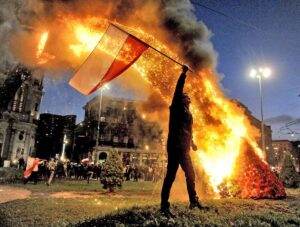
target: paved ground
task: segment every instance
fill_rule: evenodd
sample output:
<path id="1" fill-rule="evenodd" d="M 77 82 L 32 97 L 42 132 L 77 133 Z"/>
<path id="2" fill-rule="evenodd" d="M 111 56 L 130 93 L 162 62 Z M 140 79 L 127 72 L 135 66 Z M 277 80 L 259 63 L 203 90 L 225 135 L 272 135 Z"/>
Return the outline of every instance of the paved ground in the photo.
<path id="1" fill-rule="evenodd" d="M 0 185 L 0 203 L 4 203 L 10 201 L 21 199 L 25 199 L 30 197 L 31 193 L 29 190 L 24 189 L 15 187 L 7 186 Z"/>

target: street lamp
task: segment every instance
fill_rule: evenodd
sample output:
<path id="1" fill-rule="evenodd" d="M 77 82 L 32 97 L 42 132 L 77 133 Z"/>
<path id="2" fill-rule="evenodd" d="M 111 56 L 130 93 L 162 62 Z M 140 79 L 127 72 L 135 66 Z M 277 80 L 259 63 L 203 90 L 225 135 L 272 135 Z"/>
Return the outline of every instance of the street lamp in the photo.
<path id="1" fill-rule="evenodd" d="M 107 85 L 106 85 L 101 88 L 100 89 L 100 97 L 98 109 L 98 116 L 97 129 L 96 142 L 95 151 L 96 151 L 99 145 L 100 128 L 101 115 L 102 109 L 103 93 L 104 90 L 109 90 L 109 86 Z"/>
<path id="2" fill-rule="evenodd" d="M 297 154 L 298 158 L 298 173 L 300 170 L 300 149 L 299 151 L 300 145 L 298 140 L 297 150 L 298 152 L 298 156 Z"/>
<path id="3" fill-rule="evenodd" d="M 262 79 L 263 77 L 266 78 L 270 77 L 271 73 L 271 70 L 268 68 L 259 68 L 258 70 L 254 69 L 253 68 L 250 72 L 250 77 L 255 78 L 257 78 L 259 82 L 260 101 L 261 115 L 261 142 L 262 150 L 264 153 L 265 149 L 265 145 L 264 130 L 264 126 L 263 109 L 263 102 L 262 85 Z"/>
<path id="4" fill-rule="evenodd" d="M 65 152 L 66 145 L 68 144 L 67 136 L 68 135 L 64 134 L 63 141 L 63 147 L 61 157 L 60 159 L 63 161 L 64 161 L 66 157 Z"/>

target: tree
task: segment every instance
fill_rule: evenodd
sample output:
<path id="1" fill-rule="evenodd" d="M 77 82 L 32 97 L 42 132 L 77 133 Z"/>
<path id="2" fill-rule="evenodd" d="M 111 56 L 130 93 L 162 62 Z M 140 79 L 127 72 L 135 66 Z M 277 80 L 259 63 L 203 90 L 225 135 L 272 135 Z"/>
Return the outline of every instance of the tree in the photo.
<path id="1" fill-rule="evenodd" d="M 116 149 L 111 149 L 110 152 L 108 159 L 104 164 L 102 170 L 100 182 L 103 184 L 103 188 L 105 189 L 109 189 L 109 192 L 113 192 L 117 186 L 118 187 L 121 188 L 123 180 L 123 169 L 122 162 L 120 158 Z"/>
<path id="2" fill-rule="evenodd" d="M 291 155 L 286 155 L 284 158 L 281 170 L 279 176 L 280 180 L 284 183 L 285 187 L 291 188 L 295 188 L 299 187 L 299 176 L 295 169 L 293 162 L 291 158 Z"/>

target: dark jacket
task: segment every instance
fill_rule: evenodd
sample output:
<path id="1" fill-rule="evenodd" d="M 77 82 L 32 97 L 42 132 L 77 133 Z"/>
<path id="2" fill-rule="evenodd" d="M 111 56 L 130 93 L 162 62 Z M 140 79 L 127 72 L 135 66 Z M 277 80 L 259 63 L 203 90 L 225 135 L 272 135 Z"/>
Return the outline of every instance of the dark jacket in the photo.
<path id="1" fill-rule="evenodd" d="M 168 152 L 176 152 L 174 151 L 183 152 L 189 152 L 191 144 L 192 136 L 192 128 L 193 120 L 192 115 L 189 110 L 187 106 L 183 102 L 183 89 L 185 82 L 186 74 L 182 73 L 179 78 L 177 83 L 172 102 L 170 109 L 169 131 L 167 144 L 167 148 Z"/>

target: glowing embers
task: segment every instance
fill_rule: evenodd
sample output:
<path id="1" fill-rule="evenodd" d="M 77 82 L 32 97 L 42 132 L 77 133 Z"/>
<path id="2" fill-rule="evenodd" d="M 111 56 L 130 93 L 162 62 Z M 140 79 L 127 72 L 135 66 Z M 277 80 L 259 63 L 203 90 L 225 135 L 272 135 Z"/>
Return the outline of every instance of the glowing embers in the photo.
<path id="1" fill-rule="evenodd" d="M 283 184 L 279 181 L 274 172 L 272 172 L 270 168 L 266 162 L 265 162 L 256 154 L 255 149 L 248 141 L 245 141 L 239 154 L 237 158 L 232 177 L 230 179 L 227 184 L 220 185 L 221 196 L 225 197 L 232 196 L 237 196 L 243 198 L 267 198 L 276 199 L 286 197 L 285 190 Z"/>

